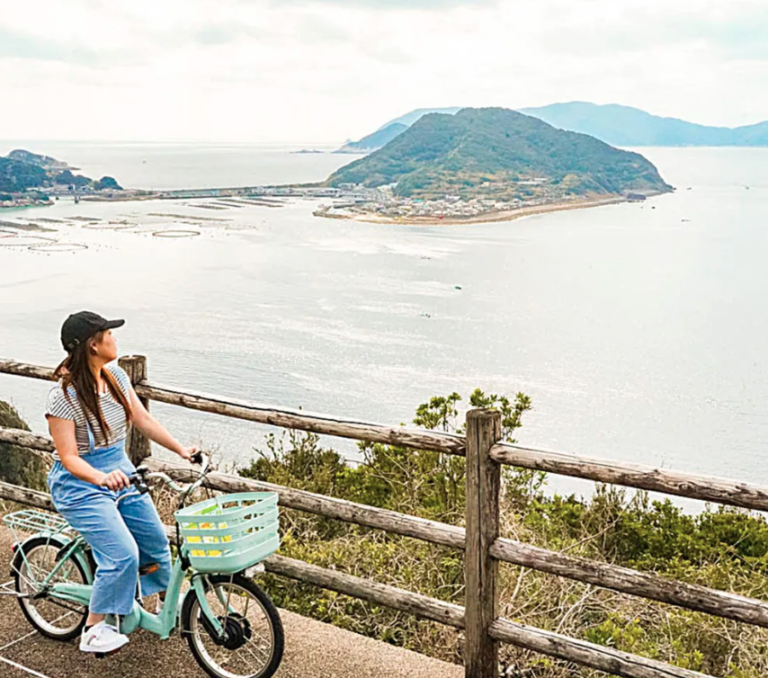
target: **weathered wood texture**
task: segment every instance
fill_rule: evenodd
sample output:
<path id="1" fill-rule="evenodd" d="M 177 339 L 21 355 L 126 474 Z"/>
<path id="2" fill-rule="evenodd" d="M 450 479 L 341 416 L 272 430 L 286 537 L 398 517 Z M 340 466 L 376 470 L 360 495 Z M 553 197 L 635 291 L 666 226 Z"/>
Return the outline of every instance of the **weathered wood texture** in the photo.
<path id="1" fill-rule="evenodd" d="M 55 450 L 53 442 L 50 438 L 37 435 L 33 433 L 19 429 L 15 429 L 0 427 L 0 442 L 4 442 L 35 451 L 39 451 L 51 453 Z"/>
<path id="2" fill-rule="evenodd" d="M 465 561 L 465 677 L 470 678 L 496 678 L 498 674 L 498 645 L 487 632 L 491 624 L 498 616 L 497 578 L 498 574 L 498 562 L 490 556 L 490 547 L 499 537 L 499 514 L 500 466 L 490 459 L 490 449 L 501 438 L 501 415 L 498 411 L 477 409 L 467 412 L 466 443 L 466 536 Z"/>
<path id="3" fill-rule="evenodd" d="M 126 451 L 133 464 L 138 465 L 151 454 L 151 441 L 133 426 L 131 425 L 127 441 Z M 135 356 L 125 356 L 120 358 L 118 362 L 119 366 L 123 368 L 129 377 L 134 388 L 140 383 L 147 379 L 147 366 L 146 357 L 137 355 Z M 142 403 L 148 410 L 149 406 L 149 401 L 145 398 L 140 397 Z"/>
<path id="4" fill-rule="evenodd" d="M 463 550 L 465 541 L 465 532 L 463 528 L 421 518 L 322 495 L 228 474 L 213 472 L 207 476 L 206 487 L 226 492 L 269 491 L 278 493 L 280 506 L 328 517 L 409 537 Z M 163 471 L 176 480 L 192 482 L 199 476 L 195 467 L 161 461 L 153 456 L 142 462 L 153 471 Z"/>
<path id="5" fill-rule="evenodd" d="M 377 583 L 344 573 L 309 564 L 303 561 L 288 558 L 278 555 L 272 555 L 264 561 L 265 567 L 270 572 L 298 580 L 424 618 L 430 619 L 460 629 L 464 627 L 464 609 L 459 606 L 394 587 Z"/>
<path id="6" fill-rule="evenodd" d="M 4 482 L 0 482 L 0 499 L 8 500 L 28 505 L 47 510 L 55 511 L 51 497 L 49 494 L 23 487 L 9 484 Z"/>
<path id="7" fill-rule="evenodd" d="M 632 595 L 763 627 L 768 628 L 768 604 L 762 601 L 704 587 L 666 579 L 650 573 L 645 573 L 611 564 L 561 554 L 507 539 L 500 539 L 490 548 L 491 555 L 499 560 L 536 570 Z"/>
<path id="8" fill-rule="evenodd" d="M 654 468 L 578 456 L 505 444 L 497 444 L 491 451 L 492 458 L 499 463 L 613 484 L 758 510 L 768 510 L 768 489 L 754 485 Z"/>
<path id="9" fill-rule="evenodd" d="M 43 437 L 24 430 L 0 427 L 0 442 L 9 443 L 24 450 L 40 459 L 49 470 L 53 466 L 54 460 L 51 453 L 55 449 L 52 441 L 48 438 Z"/>
<path id="10" fill-rule="evenodd" d="M 55 380 L 54 373 L 54 368 L 47 367 L 17 362 L 12 360 L 4 359 L 0 359 L 0 373 L 51 381 Z"/>
<path id="11" fill-rule="evenodd" d="M 300 410 L 277 408 L 246 401 L 173 388 L 145 382 L 135 387 L 138 395 L 156 401 L 188 408 L 285 428 L 310 431 L 315 433 L 435 451 L 457 455 L 464 455 L 464 438 L 458 435 L 400 427 L 393 427 L 318 414 L 310 414 Z"/>
<path id="12" fill-rule="evenodd" d="M 490 633 L 496 640 L 509 643 L 519 647 L 593 668 L 612 675 L 628 678 L 714 678 L 706 674 L 675 667 L 665 663 L 622 652 L 605 647 L 536 628 L 527 626 L 502 618 L 494 622 L 490 628 Z"/>

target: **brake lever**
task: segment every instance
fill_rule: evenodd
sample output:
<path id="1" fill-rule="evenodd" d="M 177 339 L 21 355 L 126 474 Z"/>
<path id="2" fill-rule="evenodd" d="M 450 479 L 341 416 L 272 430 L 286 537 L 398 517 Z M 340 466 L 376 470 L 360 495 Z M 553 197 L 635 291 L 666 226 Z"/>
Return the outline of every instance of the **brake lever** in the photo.
<path id="1" fill-rule="evenodd" d="M 139 494 L 144 494 L 148 493 L 150 489 L 143 477 L 143 476 L 138 473 L 139 472 L 129 475 L 129 479 L 131 483 L 137 490 Z"/>
<path id="2" fill-rule="evenodd" d="M 190 463 L 204 466 L 204 474 L 217 470 L 210 455 L 199 449 L 196 453 L 189 458 Z"/>

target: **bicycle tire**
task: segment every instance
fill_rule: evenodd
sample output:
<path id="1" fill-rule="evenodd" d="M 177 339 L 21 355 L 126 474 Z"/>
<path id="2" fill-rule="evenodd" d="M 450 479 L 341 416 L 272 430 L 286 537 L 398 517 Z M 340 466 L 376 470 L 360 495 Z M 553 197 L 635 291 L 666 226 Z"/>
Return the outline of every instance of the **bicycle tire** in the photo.
<path id="1" fill-rule="evenodd" d="M 15 591 L 23 594 L 21 572 L 25 564 L 22 554 L 29 560 L 33 551 L 40 547 L 53 547 L 60 549 L 66 546 L 67 542 L 53 537 L 41 536 L 31 538 L 20 544 L 13 560 L 13 571 Z M 19 597 L 18 601 L 22 612 L 27 620 L 40 634 L 53 640 L 66 641 L 79 637 L 86 622 L 88 614 L 87 608 L 82 612 L 81 617 L 76 625 L 59 633 L 52 631 L 41 624 L 36 618 L 30 607 L 29 599 Z M 88 582 L 88 573 L 79 558 L 70 557 L 84 584 Z"/>
<path id="2" fill-rule="evenodd" d="M 208 575 L 208 581 L 212 587 L 218 584 L 232 584 L 245 590 L 257 599 L 268 620 L 272 634 L 272 653 L 269 663 L 258 673 L 247 674 L 249 678 L 271 678 L 280 666 L 284 649 L 284 631 L 278 610 L 267 594 L 256 584 L 251 580 L 240 574 L 231 575 L 223 574 Z M 181 616 L 182 628 L 192 653 L 199 665 L 212 678 L 232 678 L 233 674 L 229 672 L 221 672 L 206 659 L 204 649 L 199 646 L 197 635 L 192 632 L 193 625 L 193 618 L 201 609 L 195 592 L 191 589 L 184 601 Z"/>

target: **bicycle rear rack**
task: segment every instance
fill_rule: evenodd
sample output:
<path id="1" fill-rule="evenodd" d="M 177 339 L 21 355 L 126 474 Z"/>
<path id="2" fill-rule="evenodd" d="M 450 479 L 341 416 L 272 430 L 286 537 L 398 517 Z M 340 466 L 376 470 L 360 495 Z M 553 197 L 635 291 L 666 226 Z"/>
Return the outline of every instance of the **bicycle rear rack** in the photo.
<path id="1" fill-rule="evenodd" d="M 14 537 L 14 550 L 24 540 L 25 535 L 20 533 L 35 534 L 40 534 L 49 539 L 59 536 L 63 536 L 68 540 L 73 538 L 78 534 L 61 515 L 32 509 L 15 512 L 2 517 L 3 522 L 11 531 Z M 15 590 L 15 581 L 0 584 L 0 596 L 12 595 L 18 598 L 33 598 L 37 596 L 34 592 L 20 593 Z M 11 568 L 15 571 L 15 565 Z"/>
<path id="2" fill-rule="evenodd" d="M 61 534 L 70 537 L 74 536 L 76 532 L 63 517 L 55 514 L 36 510 L 23 510 L 6 515 L 3 518 L 4 525 L 8 526 L 17 538 L 17 530 L 24 532 L 35 533 L 41 532 L 50 535 L 56 535 Z"/>

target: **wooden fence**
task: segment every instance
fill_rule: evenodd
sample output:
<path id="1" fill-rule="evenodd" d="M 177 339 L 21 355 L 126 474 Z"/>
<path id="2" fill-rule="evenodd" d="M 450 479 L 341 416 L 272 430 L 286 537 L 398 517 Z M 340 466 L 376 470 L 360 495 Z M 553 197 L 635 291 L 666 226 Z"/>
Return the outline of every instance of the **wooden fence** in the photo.
<path id="1" fill-rule="evenodd" d="M 696 672 L 498 617 L 498 563 L 505 562 L 623 593 L 768 628 L 768 605 L 763 601 L 668 579 L 616 565 L 570 556 L 499 537 L 499 503 L 502 464 L 759 510 L 768 510 L 768 488 L 665 470 L 587 458 L 501 443 L 501 414 L 492 410 L 471 410 L 467 415 L 465 436 L 364 422 L 259 405 L 251 402 L 157 385 L 148 380 L 145 357 L 132 356 L 119 359 L 145 404 L 155 401 L 276 426 L 466 457 L 466 503 L 465 528 L 304 491 L 217 472 L 210 474 L 208 486 L 221 491 L 276 491 L 281 506 L 462 550 L 465 564 L 465 607 L 278 555 L 264 561 L 268 571 L 464 630 L 465 675 L 469 678 L 498 678 L 498 642 L 503 642 L 627 678 L 712 678 Z M 185 482 L 196 478 L 196 469 L 151 458 L 149 442 L 134 430 L 128 440 L 130 458 Z M 0 440 L 33 450 L 45 458 L 54 449 L 50 439 L 24 431 L 0 428 Z M 0 482 L 0 497 L 53 511 L 50 495 Z M 53 369 L 0 359 L 0 373 L 52 381 Z"/>

